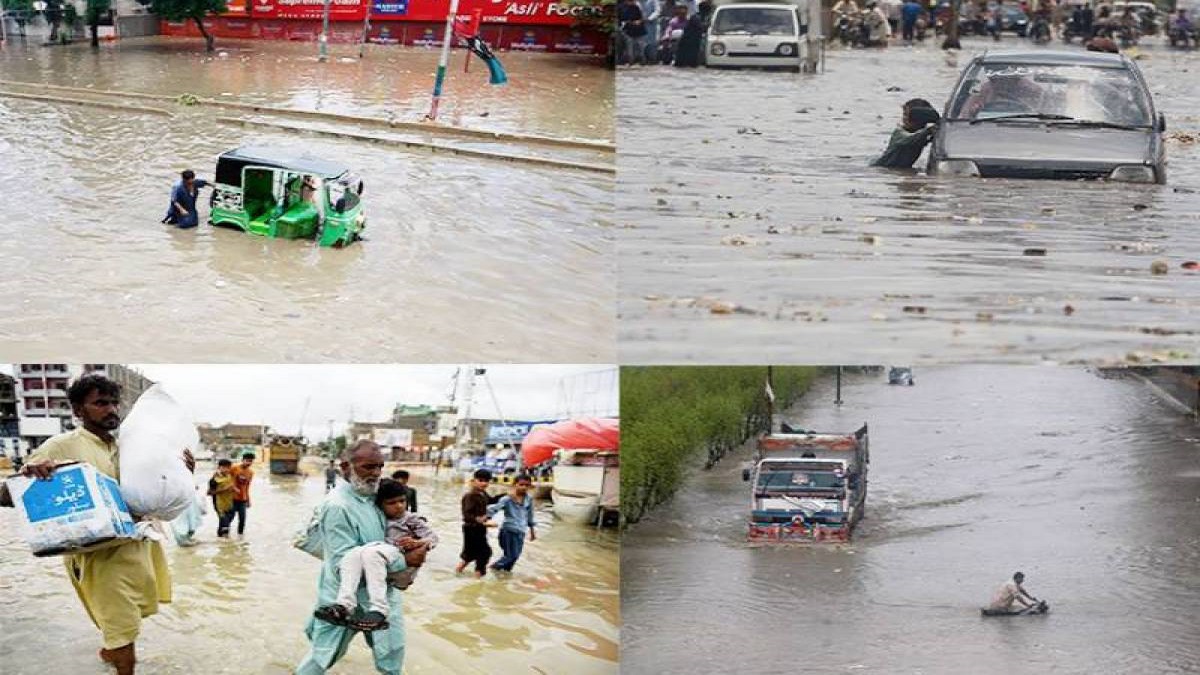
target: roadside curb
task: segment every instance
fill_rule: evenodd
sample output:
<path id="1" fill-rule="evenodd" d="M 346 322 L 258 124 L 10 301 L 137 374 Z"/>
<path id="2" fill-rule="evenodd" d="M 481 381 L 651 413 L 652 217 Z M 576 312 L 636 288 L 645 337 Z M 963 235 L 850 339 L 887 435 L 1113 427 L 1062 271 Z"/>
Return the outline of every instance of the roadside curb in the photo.
<path id="1" fill-rule="evenodd" d="M 615 144 L 599 141 L 580 140 L 451 126 L 428 122 L 399 121 L 381 118 L 277 107 L 250 103 L 195 97 L 195 105 L 204 105 L 278 115 L 314 118 L 340 122 L 381 126 L 394 129 L 425 132 L 434 135 L 456 136 L 483 140 L 512 142 L 614 153 L 616 149 Z M 123 98 L 134 98 L 174 103 L 187 93 L 174 96 L 110 90 L 90 89 L 12 80 L 0 80 L 0 85 L 33 88 Z"/>
<path id="2" fill-rule="evenodd" d="M 592 164 L 538 157 L 506 154 L 497 152 L 456 147 L 429 142 L 388 138 L 360 133 L 305 127 L 275 122 L 252 120 L 244 118 L 218 117 L 217 123 L 256 128 L 269 128 L 300 133 L 308 133 L 322 136 L 389 145 L 414 149 L 425 149 L 433 153 L 443 153 L 499 161 L 537 165 L 549 167 L 615 175 L 617 167 L 597 164 Z"/>

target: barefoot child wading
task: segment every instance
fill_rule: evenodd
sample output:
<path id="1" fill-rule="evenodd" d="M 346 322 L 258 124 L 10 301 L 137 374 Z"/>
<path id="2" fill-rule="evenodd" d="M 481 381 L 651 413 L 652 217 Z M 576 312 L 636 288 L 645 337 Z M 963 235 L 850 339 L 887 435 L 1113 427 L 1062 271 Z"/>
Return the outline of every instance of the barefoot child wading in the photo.
<path id="1" fill-rule="evenodd" d="M 492 478 L 491 472 L 485 469 L 479 469 L 474 474 L 471 483 L 471 490 L 464 495 L 461 502 L 463 521 L 463 546 L 460 556 L 460 561 L 456 568 L 456 573 L 461 573 L 471 561 L 475 563 L 475 577 L 483 577 L 486 573 L 487 565 L 492 553 L 487 537 L 487 528 L 496 525 L 488 519 L 489 498 L 486 490 Z"/>
<path id="2" fill-rule="evenodd" d="M 340 564 L 340 585 L 335 603 L 318 608 L 313 615 L 326 622 L 366 631 L 382 630 L 388 627 L 387 616 L 388 611 L 387 584 L 404 591 L 411 585 L 426 553 L 437 544 L 438 538 L 424 518 L 408 511 L 406 487 L 396 481 L 382 479 L 374 500 L 387 519 L 385 541 L 367 544 L 348 551 Z M 356 594 L 361 580 L 365 580 L 369 599 L 368 611 L 362 620 L 352 620 L 357 604 Z M 407 569 L 389 574 L 388 565 L 400 557 L 404 557 Z"/>
<path id="3" fill-rule="evenodd" d="M 486 510 L 490 516 L 500 511 L 504 512 L 504 520 L 499 532 L 499 542 L 504 555 L 491 566 L 494 570 L 511 571 L 521 554 L 524 546 L 526 529 L 532 542 L 536 540 L 533 497 L 528 493 L 533 481 L 528 475 L 520 474 L 514 481 L 512 492 L 499 500 Z"/>

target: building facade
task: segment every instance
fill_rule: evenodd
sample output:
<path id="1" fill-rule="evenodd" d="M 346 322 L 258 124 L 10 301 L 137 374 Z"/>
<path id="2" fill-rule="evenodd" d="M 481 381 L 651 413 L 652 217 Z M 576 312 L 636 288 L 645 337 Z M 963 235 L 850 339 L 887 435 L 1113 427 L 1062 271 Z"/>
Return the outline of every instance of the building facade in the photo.
<path id="1" fill-rule="evenodd" d="M 22 363 L 13 365 L 13 405 L 16 414 L 17 434 L 29 449 L 34 449 L 51 436 L 74 427 L 73 415 L 67 393 L 68 388 L 73 381 L 84 374 L 97 373 L 104 375 L 121 386 L 121 405 L 123 412 L 128 412 L 140 395 L 154 383 L 132 367 L 119 364 Z"/>

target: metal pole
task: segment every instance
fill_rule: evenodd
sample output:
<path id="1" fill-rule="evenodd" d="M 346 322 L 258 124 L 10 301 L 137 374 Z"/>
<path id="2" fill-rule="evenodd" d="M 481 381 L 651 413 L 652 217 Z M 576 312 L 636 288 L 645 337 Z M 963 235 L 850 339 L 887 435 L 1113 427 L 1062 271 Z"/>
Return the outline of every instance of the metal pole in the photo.
<path id="1" fill-rule="evenodd" d="M 450 48 L 453 37 L 453 27 L 459 3 L 459 0 L 451 0 L 445 28 L 444 40 L 437 70 L 430 111 L 426 118 L 432 121 L 436 120 L 450 54 Z"/>
<path id="2" fill-rule="evenodd" d="M 3 0 L 0 0 L 0 41 L 7 45 L 6 20 L 6 11 L 4 5 Z"/>
<path id="3" fill-rule="evenodd" d="M 767 396 L 767 409 L 768 413 L 767 418 L 767 432 L 772 433 L 774 422 L 774 403 L 773 396 Z M 767 366 L 767 384 L 773 394 L 774 390 L 773 383 L 773 366 Z"/>
<path id="4" fill-rule="evenodd" d="M 370 25 L 370 20 L 374 2 L 374 0 L 365 0 L 366 4 L 366 8 L 364 18 L 362 39 L 360 43 L 359 58 L 361 59 L 365 58 L 365 48 L 368 41 L 368 37 Z"/>
<path id="5" fill-rule="evenodd" d="M 328 52 L 327 48 L 328 40 L 331 5 L 331 0 L 325 0 L 323 10 L 323 23 L 322 32 L 319 38 L 319 62 L 327 62 L 328 58 Z"/>
<path id="6" fill-rule="evenodd" d="M 837 366 L 836 377 L 836 392 L 835 405 L 842 405 L 843 403 L 841 392 L 842 390 L 842 366 Z"/>

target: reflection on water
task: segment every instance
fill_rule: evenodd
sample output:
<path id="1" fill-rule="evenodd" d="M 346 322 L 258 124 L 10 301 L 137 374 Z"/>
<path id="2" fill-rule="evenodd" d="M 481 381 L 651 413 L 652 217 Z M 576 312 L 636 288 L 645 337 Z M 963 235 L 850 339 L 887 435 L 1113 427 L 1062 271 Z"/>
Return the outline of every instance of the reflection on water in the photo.
<path id="1" fill-rule="evenodd" d="M 971 40 L 960 56 L 925 47 L 831 52 L 824 76 L 798 77 L 774 73 L 646 69 L 621 72 L 621 146 L 618 203 L 622 220 L 620 305 L 623 358 L 641 362 L 677 360 L 680 354 L 712 362 L 770 360 L 770 352 L 740 350 L 748 335 L 792 358 L 798 342 L 827 361 L 870 361 L 882 354 L 943 361 L 1121 359 L 1135 349 L 1180 361 L 1200 348 L 1194 318 L 1200 306 L 1200 276 L 1181 267 L 1200 256 L 1199 197 L 1193 187 L 1200 173 L 1195 135 L 1200 129 L 1193 104 L 1200 87 L 1187 73 L 1199 62 L 1193 53 L 1146 48 L 1139 63 L 1168 122 L 1169 183 L 1165 186 L 941 178 L 869 168 L 866 164 L 884 148 L 905 100 L 921 96 L 941 106 L 971 56 L 992 44 Z M 1151 275 L 1151 263 L 1166 261 L 1169 275 Z M 1045 249 L 1045 256 L 1026 255 L 1026 249 Z"/>
<path id="2" fill-rule="evenodd" d="M 1200 481 L 1196 427 L 1134 380 L 1104 380 L 1084 370 L 1006 367 L 918 370 L 916 387 L 889 387 L 882 376 L 847 377 L 841 407 L 834 407 L 832 382 L 822 382 L 788 416 L 804 427 L 838 432 L 870 424 L 872 456 L 867 514 L 850 546 L 751 546 L 745 540 L 746 486 L 739 475 L 748 447 L 692 479 L 684 493 L 622 537 L 623 666 L 633 672 L 715 672 L 734 663 L 739 671 L 769 673 L 1184 673 L 1200 668 L 1200 631 L 1189 618 L 1200 603 L 1200 522 L 1195 507 Z M 977 609 L 1017 569 L 1027 573 L 1026 588 L 1052 605 L 1050 615 L 982 620 Z"/>
<path id="3" fill-rule="evenodd" d="M 405 673 L 509 673 L 520 672 L 616 674 L 618 649 L 618 544 L 614 533 L 556 523 L 549 504 L 539 504 L 539 540 L 528 544 L 511 578 L 490 577 L 480 582 L 452 573 L 461 542 L 459 507 L 460 483 L 434 479 L 418 468 L 414 482 L 422 509 L 442 539 L 404 599 L 408 648 Z M 139 643 L 140 673 L 288 673 L 305 654 L 304 624 L 314 607 L 319 562 L 291 547 L 291 536 L 323 496 L 323 478 L 267 477 L 264 470 L 255 481 L 245 540 L 220 541 L 215 537 L 216 517 L 208 513 L 195 548 L 167 548 L 174 582 L 175 601 L 145 623 Z M 2 673 L 20 675 L 48 672 L 107 673 L 96 657 L 100 636 L 84 614 L 57 559 L 35 559 L 20 538 L 15 509 L 0 510 L 0 652 L 4 653 Z M 334 672 L 373 672 L 369 652 L 359 639 Z M 197 474 L 204 480 L 212 468 L 202 465 Z"/>
<path id="4" fill-rule="evenodd" d="M 486 360 L 613 360 L 612 176 L 409 151 L 358 142 L 218 124 L 226 110 L 151 102 L 175 112 L 171 118 L 98 108 L 0 98 L 0 260 L 5 270 L 0 305 L 14 308 L 0 335 L 31 358 L 83 343 L 107 345 L 111 359 L 198 360 L 344 361 L 349 360 L 453 361 L 469 351 Z M 397 51 L 360 65 L 338 64 L 326 72 L 303 60 L 300 45 L 256 41 L 237 70 L 194 50 L 195 41 L 169 42 L 154 49 L 136 45 L 101 50 L 15 47 L 0 53 L 0 78 L 177 95 L 185 91 L 293 106 L 287 97 L 318 88 L 326 110 L 379 116 L 425 78 L 423 50 Z M 319 250 L 307 241 L 264 240 L 226 229 L 181 231 L 161 225 L 172 183 L 186 167 L 211 179 L 217 155 L 245 143 L 298 149 L 348 165 L 364 179 L 368 241 L 344 250 Z M 513 86 L 504 93 L 456 89 L 461 103 L 487 96 L 490 128 L 603 139 L 612 129 L 599 124 L 613 98 L 611 74 L 584 61 L 512 55 Z M 201 215 L 207 217 L 208 192 L 203 192 Z M 164 341 L 161 326 L 178 326 Z"/>

